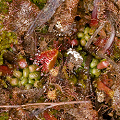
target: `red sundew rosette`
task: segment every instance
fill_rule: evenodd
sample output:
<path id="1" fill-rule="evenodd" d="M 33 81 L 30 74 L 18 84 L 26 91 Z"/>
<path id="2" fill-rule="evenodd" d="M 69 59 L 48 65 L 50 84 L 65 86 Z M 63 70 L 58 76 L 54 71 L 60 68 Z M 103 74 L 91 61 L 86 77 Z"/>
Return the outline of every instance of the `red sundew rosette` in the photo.
<path id="1" fill-rule="evenodd" d="M 58 50 L 56 49 L 51 49 L 53 50 L 48 50 L 43 52 L 39 55 L 36 56 L 36 61 L 37 59 L 38 63 L 43 64 L 41 65 L 42 67 L 42 71 L 44 72 L 48 72 L 54 67 L 57 57 L 58 54 Z"/>

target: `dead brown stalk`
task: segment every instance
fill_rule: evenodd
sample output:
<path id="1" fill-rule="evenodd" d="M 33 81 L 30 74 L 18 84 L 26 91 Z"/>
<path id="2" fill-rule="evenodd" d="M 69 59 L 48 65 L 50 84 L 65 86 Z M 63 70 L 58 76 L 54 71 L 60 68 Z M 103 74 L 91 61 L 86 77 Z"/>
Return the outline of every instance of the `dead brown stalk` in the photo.
<path id="1" fill-rule="evenodd" d="M 48 102 L 50 103 L 31 103 L 20 105 L 0 105 L 0 108 L 14 108 L 25 107 L 32 106 L 36 106 L 49 105 L 48 108 L 50 108 L 56 106 L 64 105 L 73 104 L 77 104 L 81 103 L 80 104 L 86 103 L 86 104 L 91 102 L 89 101 L 71 101 L 69 102 L 64 102 L 52 103 Z"/>

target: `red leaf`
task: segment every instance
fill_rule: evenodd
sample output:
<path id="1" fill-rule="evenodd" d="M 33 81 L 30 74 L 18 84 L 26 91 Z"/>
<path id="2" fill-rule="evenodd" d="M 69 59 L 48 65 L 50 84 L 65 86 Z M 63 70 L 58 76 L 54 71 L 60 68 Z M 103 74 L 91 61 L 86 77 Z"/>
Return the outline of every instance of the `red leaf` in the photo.
<path id="1" fill-rule="evenodd" d="M 57 58 L 58 52 L 58 50 L 56 49 L 51 49 L 53 50 L 48 50 L 44 52 L 42 52 L 39 56 L 39 53 L 36 57 L 37 62 L 42 64 L 42 70 L 43 72 L 47 72 L 53 68 L 55 64 Z"/>
<path id="2" fill-rule="evenodd" d="M 53 115 L 49 115 L 48 112 L 44 112 L 44 118 L 47 120 L 57 120 Z"/>
<path id="3" fill-rule="evenodd" d="M 108 39 L 109 38 L 103 38 L 99 37 L 94 43 L 94 45 L 101 47 L 103 47 L 106 43 Z"/>
<path id="4" fill-rule="evenodd" d="M 27 67 L 28 65 L 26 59 L 22 58 L 23 59 L 20 59 L 18 63 L 20 67 L 21 69 L 22 67 L 22 69 Z"/>
<path id="5" fill-rule="evenodd" d="M 7 66 L 1 65 L 0 68 L 0 72 L 2 72 L 2 76 L 11 75 L 12 75 L 13 70 L 11 69 Z"/>
<path id="6" fill-rule="evenodd" d="M 44 112 L 44 118 L 47 120 L 51 120 L 50 115 L 49 116 L 48 112 Z"/>
<path id="7" fill-rule="evenodd" d="M 90 23 L 90 27 L 96 27 L 98 24 L 98 20 L 96 19 L 91 19 Z"/>
<path id="8" fill-rule="evenodd" d="M 93 27 L 91 26 L 96 27 L 98 25 L 97 12 L 98 7 L 97 9 L 98 0 L 94 1 L 94 6 L 91 16 L 90 26 Z"/>
<path id="9" fill-rule="evenodd" d="M 99 80 L 97 82 L 97 87 L 99 90 L 103 90 L 105 93 L 111 97 L 113 97 L 113 91 L 108 87 Z"/>
<path id="10" fill-rule="evenodd" d="M 108 67 L 109 66 L 109 62 L 105 60 L 106 61 L 101 61 L 99 64 L 98 62 L 97 69 L 103 69 Z"/>
<path id="11" fill-rule="evenodd" d="M 54 39 L 53 44 L 54 48 L 58 48 L 59 46 L 59 41 L 55 41 Z"/>
<path id="12" fill-rule="evenodd" d="M 113 84 L 113 80 L 111 79 L 103 79 L 102 81 L 107 87 L 111 87 Z"/>
<path id="13" fill-rule="evenodd" d="M 71 42 L 71 46 L 77 46 L 78 45 L 78 41 L 75 39 L 74 38 Z"/>

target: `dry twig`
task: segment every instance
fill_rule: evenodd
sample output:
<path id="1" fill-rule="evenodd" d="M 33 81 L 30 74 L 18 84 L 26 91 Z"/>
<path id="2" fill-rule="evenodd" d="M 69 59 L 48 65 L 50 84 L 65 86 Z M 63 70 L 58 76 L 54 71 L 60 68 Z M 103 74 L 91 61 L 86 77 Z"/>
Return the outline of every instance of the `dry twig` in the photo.
<path id="1" fill-rule="evenodd" d="M 56 106 L 64 105 L 73 104 L 80 104 L 78 103 L 82 104 L 85 103 L 83 104 L 88 103 L 90 103 L 90 101 L 72 101 L 70 102 L 64 102 L 52 103 L 48 102 L 50 103 L 30 103 L 22 105 L 0 105 L 0 108 L 17 108 L 22 107 L 35 106 L 48 105 L 50 105 L 48 107 L 50 108 Z"/>

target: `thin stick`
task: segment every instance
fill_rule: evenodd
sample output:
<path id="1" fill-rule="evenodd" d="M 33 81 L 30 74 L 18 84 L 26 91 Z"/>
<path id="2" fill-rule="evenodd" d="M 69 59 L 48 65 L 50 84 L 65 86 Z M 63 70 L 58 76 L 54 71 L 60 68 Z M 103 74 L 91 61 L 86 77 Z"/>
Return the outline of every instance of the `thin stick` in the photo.
<path id="1" fill-rule="evenodd" d="M 101 24 L 99 27 L 94 33 L 88 41 L 85 46 L 86 49 L 89 48 L 90 45 L 94 39 L 100 31 L 104 26 L 105 25 L 105 21 L 102 23 Z"/>
<path id="2" fill-rule="evenodd" d="M 27 34 L 26 34 L 25 38 L 31 35 L 36 27 L 39 26 L 39 27 L 49 20 L 50 20 L 50 19 L 54 14 L 57 8 L 61 5 L 64 0 L 48 0 L 44 8 L 40 11 L 35 19 L 28 30 Z"/>
<path id="3" fill-rule="evenodd" d="M 81 104 L 86 103 L 90 103 L 90 101 L 72 101 L 70 102 L 65 102 L 51 103 L 33 103 L 21 105 L 0 105 L 0 108 L 17 108 L 22 107 L 35 106 L 46 105 L 50 105 L 51 107 L 61 105 L 73 104 L 77 104 L 80 103 Z"/>

